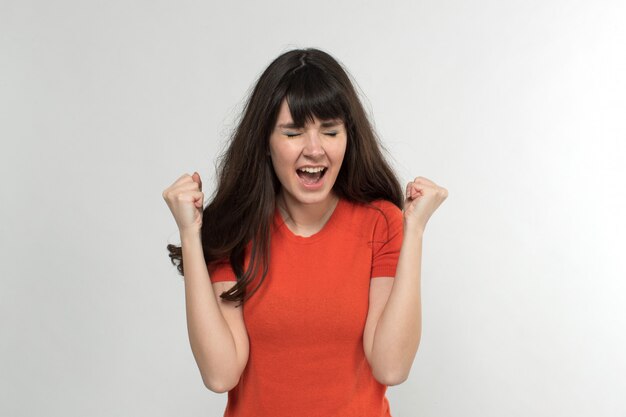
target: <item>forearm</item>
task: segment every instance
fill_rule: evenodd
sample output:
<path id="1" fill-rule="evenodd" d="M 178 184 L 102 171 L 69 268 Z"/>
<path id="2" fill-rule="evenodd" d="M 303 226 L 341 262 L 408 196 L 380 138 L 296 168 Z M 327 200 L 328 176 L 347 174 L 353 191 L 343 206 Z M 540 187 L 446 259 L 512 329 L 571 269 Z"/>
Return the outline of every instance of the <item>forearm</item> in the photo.
<path id="1" fill-rule="evenodd" d="M 409 231 L 405 228 L 395 276 L 393 286 L 385 307 L 379 318 L 374 334 L 372 352 L 372 362 L 379 375 L 386 375 L 386 380 L 394 382 L 388 385 L 395 385 L 401 383 L 407 378 L 418 348 L 421 336 L 421 266 L 423 231 Z"/>
<path id="2" fill-rule="evenodd" d="M 210 389 L 216 391 L 231 383 L 232 378 L 237 374 L 237 356 L 235 342 L 229 327 L 220 310 L 208 273 L 203 253 L 200 234 L 181 234 L 181 240 L 183 256 L 187 326 L 190 343 L 193 354 L 202 376 L 205 386 Z"/>

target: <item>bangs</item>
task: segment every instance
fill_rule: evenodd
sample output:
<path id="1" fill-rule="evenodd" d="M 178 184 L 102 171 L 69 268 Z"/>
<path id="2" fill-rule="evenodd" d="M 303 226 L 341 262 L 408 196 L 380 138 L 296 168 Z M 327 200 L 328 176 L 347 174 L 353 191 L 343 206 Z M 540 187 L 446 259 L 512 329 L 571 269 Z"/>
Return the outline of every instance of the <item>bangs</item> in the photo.
<path id="1" fill-rule="evenodd" d="M 314 117 L 321 120 L 339 119 L 345 122 L 349 107 L 337 81 L 333 79 L 325 72 L 312 66 L 298 69 L 289 80 L 285 96 L 294 124 L 301 129 L 307 122 L 314 123 Z"/>

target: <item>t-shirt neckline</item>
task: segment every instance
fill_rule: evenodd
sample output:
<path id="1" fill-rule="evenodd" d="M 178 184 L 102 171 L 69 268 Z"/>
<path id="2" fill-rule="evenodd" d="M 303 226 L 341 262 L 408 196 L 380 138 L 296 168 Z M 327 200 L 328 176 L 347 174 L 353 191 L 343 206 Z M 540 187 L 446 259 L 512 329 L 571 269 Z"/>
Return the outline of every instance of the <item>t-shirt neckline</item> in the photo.
<path id="1" fill-rule="evenodd" d="M 322 238 L 333 229 L 338 221 L 337 219 L 343 207 L 344 199 L 339 197 L 338 201 L 329 218 L 321 229 L 314 234 L 308 237 L 297 235 L 291 231 L 285 222 L 277 205 L 275 208 L 274 222 L 279 232 L 287 238 L 295 242 L 304 243 L 310 243 L 315 242 Z"/>

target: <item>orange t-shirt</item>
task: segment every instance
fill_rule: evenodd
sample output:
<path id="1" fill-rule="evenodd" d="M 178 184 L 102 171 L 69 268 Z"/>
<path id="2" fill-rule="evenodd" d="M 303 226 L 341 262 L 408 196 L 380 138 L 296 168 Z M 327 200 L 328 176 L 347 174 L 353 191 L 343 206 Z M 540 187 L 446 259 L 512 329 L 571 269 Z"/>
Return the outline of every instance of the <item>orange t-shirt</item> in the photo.
<path id="1" fill-rule="evenodd" d="M 391 417 L 389 402 L 385 395 L 387 387 L 374 378 L 364 352 L 362 338 L 368 310 L 370 277 L 394 277 L 403 235 L 402 211 L 389 201 L 379 200 L 371 203 L 384 212 L 387 219 L 376 209 L 341 198 L 329 219 L 320 231 L 309 237 L 296 236 L 285 224 L 280 212 L 276 208 L 271 232 L 270 261 L 267 276 L 257 291 L 243 306 L 243 315 L 250 343 L 249 359 L 237 386 L 230 390 L 224 417 Z M 237 280 L 228 262 L 207 264 L 211 282 Z M 250 291 L 259 281 L 259 275 L 248 285 Z M 244 265 L 249 265 L 249 244 Z"/>

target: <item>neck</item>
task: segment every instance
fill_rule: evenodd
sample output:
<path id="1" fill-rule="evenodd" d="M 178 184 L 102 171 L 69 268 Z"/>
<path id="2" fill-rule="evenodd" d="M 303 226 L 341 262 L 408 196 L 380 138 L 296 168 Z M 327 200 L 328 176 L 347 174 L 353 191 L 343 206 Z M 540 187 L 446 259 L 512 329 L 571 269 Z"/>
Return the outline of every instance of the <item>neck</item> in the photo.
<path id="1" fill-rule="evenodd" d="M 321 229 L 330 217 L 340 198 L 332 193 L 322 202 L 310 204 L 305 204 L 301 203 L 282 192 L 277 197 L 277 204 L 286 222 L 294 232 L 315 233 Z"/>

